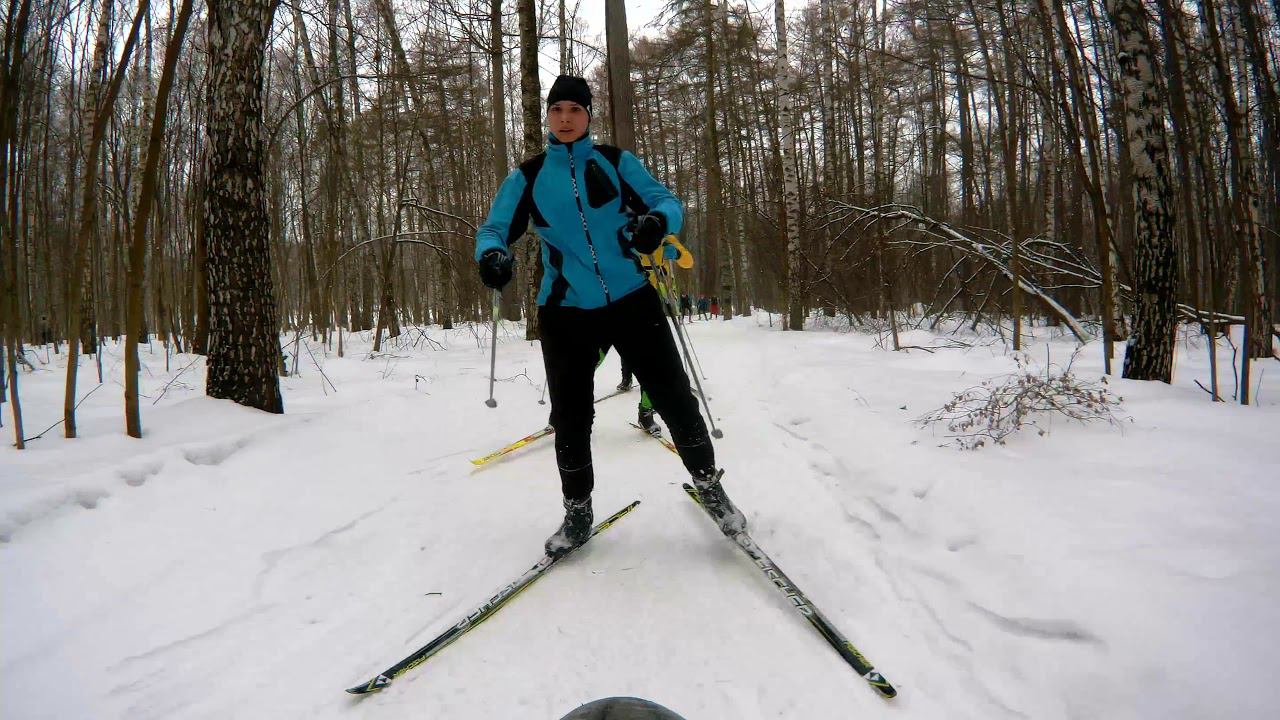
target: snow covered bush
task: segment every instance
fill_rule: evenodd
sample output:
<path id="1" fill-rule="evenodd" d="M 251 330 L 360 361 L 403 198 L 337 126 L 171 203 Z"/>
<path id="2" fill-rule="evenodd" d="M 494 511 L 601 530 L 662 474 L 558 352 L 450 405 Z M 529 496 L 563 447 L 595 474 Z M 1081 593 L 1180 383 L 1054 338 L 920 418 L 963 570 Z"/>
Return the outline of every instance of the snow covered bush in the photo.
<path id="1" fill-rule="evenodd" d="M 989 441 L 1002 445 L 1008 436 L 1026 427 L 1034 427 L 1041 436 L 1045 435 L 1054 417 L 1059 415 L 1081 423 L 1100 421 L 1117 426 L 1119 422 L 1116 413 L 1123 399 L 1110 392 L 1105 375 L 1096 383 L 1080 379 L 1071 373 L 1071 363 L 1054 373 L 1051 365 L 1043 374 L 1033 371 L 1026 357 L 1018 355 L 1018 370 L 1008 375 L 995 378 L 956 394 L 946 405 L 919 418 L 916 422 L 923 427 L 944 423 L 949 434 L 962 449 L 979 449 Z"/>

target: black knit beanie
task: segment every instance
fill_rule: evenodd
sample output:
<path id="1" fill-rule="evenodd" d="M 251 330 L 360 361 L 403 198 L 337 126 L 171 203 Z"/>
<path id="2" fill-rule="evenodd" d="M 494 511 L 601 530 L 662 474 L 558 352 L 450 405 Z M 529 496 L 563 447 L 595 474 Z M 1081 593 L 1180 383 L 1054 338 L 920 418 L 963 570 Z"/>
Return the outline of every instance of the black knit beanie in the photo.
<path id="1" fill-rule="evenodd" d="M 585 108 L 590 113 L 592 109 L 592 93 L 584 78 L 567 75 L 560 75 L 555 80 L 547 96 L 547 103 L 548 107 L 559 101 L 566 100 L 574 102 Z"/>

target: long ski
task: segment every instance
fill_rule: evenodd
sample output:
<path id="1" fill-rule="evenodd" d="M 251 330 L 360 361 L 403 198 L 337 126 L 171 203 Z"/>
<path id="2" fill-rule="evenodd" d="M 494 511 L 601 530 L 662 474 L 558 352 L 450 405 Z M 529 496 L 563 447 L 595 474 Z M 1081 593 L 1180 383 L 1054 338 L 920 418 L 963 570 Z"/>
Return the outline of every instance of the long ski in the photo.
<path id="1" fill-rule="evenodd" d="M 544 555 L 538 562 L 512 582 L 504 586 L 478 607 L 470 612 L 460 621 L 402 660 L 367 682 L 348 689 L 348 693 L 362 695 L 379 691 L 388 686 L 395 678 L 429 659 L 463 635 L 489 618 L 508 602 L 558 563 L 583 546 L 580 545 L 559 556 Z M 640 504 L 637 499 L 594 527 L 587 541 L 608 528 Z"/>
<path id="2" fill-rule="evenodd" d="M 554 433 L 554 428 L 549 425 L 542 429 L 517 440 L 482 457 L 470 460 L 474 466 L 482 466 Z M 615 390 L 593 401 L 597 404 L 612 397 L 628 392 L 630 388 L 623 390 Z"/>
<path id="3" fill-rule="evenodd" d="M 851 667 L 869 683 L 872 688 L 885 698 L 894 698 L 898 692 L 872 665 L 859 650 L 836 629 L 754 541 L 747 532 L 724 534 L 753 561 L 771 583 L 781 591 L 795 608 L 822 636 Z M 700 500 L 697 489 L 686 482 L 683 486 L 686 493 L 706 511 Z"/>

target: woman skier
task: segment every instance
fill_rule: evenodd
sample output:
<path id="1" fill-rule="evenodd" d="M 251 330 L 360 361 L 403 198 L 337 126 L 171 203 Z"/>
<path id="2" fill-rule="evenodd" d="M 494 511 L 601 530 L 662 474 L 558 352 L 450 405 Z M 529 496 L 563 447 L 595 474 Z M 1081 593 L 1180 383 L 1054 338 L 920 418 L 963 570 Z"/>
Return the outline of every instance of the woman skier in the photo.
<path id="1" fill-rule="evenodd" d="M 558 556 L 587 541 L 593 524 L 591 495 L 594 485 L 590 440 L 593 417 L 593 375 L 601 347 L 613 346 L 644 389 L 666 424 L 703 503 L 726 534 L 744 531 L 747 520 L 724 493 L 713 447 L 656 292 L 647 279 L 637 255 L 655 252 L 667 234 L 678 232 L 684 218 L 681 202 L 649 173 L 634 154 L 592 142 L 588 132 L 593 96 L 584 78 L 562 75 L 553 83 L 547 98 L 548 144 L 544 152 L 528 160 L 508 176 L 497 191 L 486 222 L 477 230 L 475 256 L 483 284 L 499 291 L 512 277 L 511 243 L 523 235 L 531 219 L 542 241 L 543 278 L 537 302 L 565 516 L 561 527 L 545 543 L 547 553 Z"/>

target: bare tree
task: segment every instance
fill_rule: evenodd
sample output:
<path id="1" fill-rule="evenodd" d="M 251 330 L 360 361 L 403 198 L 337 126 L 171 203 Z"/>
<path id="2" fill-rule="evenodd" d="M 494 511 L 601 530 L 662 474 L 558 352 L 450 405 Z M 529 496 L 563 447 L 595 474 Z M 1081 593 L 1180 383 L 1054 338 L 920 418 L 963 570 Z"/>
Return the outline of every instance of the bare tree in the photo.
<path id="1" fill-rule="evenodd" d="M 140 27 L 149 7 L 148 0 L 140 0 L 132 26 L 126 38 L 119 60 L 102 90 L 99 80 L 105 75 L 110 41 L 110 1 L 104 0 L 101 11 L 89 100 L 90 122 L 86 132 L 87 136 L 83 187 L 80 206 L 80 218 L 67 285 L 66 306 L 68 349 L 68 361 L 64 401 L 64 435 L 69 438 L 77 437 L 75 414 L 76 402 L 76 384 L 80 346 L 86 342 L 85 329 L 80 325 L 87 306 L 81 292 L 87 270 L 89 247 L 98 228 L 98 201 L 100 190 L 98 186 L 99 155 L 114 106 L 127 70 Z M 89 336 L 96 347 L 96 331 L 90 329 Z"/>
<path id="2" fill-rule="evenodd" d="M 146 271 L 147 228 L 150 222 L 159 171 L 163 138 L 168 118 L 168 107 L 177 61 L 183 45 L 192 9 L 192 0 L 182 0 L 171 33 L 157 90 L 143 174 L 139 190 L 137 210 L 134 215 L 129 257 L 125 360 L 125 410 L 127 434 L 138 439 L 142 436 L 139 400 L 138 376 L 139 372 L 138 346 L 143 329 L 143 281 Z"/>
<path id="3" fill-rule="evenodd" d="M 31 0 L 23 0 L 22 4 L 9 3 L 6 14 L 3 53 L 0 57 L 0 288 L 4 289 L 0 303 L 0 352 L 8 357 L 0 371 L 0 401 L 8 390 L 15 435 L 15 447 L 24 449 L 22 413 L 18 389 L 18 356 L 21 350 L 21 327 L 18 294 L 18 241 L 11 229 L 16 223 L 11 222 L 10 213 L 14 211 L 8 201 L 12 189 L 9 162 L 17 128 L 18 90 L 27 54 L 26 41 L 31 14 Z M 7 371 L 7 379 L 2 376 Z"/>

